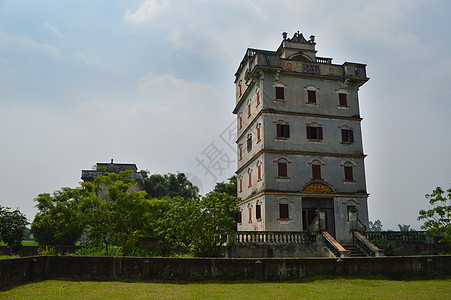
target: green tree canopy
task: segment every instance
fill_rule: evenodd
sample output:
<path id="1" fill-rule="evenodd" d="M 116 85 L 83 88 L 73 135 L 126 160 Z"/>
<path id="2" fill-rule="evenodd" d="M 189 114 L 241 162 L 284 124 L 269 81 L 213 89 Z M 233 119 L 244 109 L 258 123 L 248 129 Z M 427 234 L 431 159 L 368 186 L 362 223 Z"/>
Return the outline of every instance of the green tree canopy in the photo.
<path id="1" fill-rule="evenodd" d="M 231 196 L 236 197 L 237 197 L 237 179 L 236 174 L 228 179 L 228 182 L 224 182 L 216 183 L 216 184 L 213 191 L 219 193 L 225 193 Z"/>
<path id="2" fill-rule="evenodd" d="M 11 253 L 16 254 L 20 253 L 22 245 L 21 243 L 26 225 L 28 224 L 27 217 L 18 210 L 10 211 L 10 208 L 0 206 L 0 240 L 7 244 L 9 249 Z"/>
<path id="3" fill-rule="evenodd" d="M 210 192 L 205 197 L 190 199 L 184 199 L 181 197 L 175 197 L 169 201 L 169 208 L 164 215 L 164 218 L 160 219 L 160 232 L 163 239 L 174 249 L 180 246 L 189 248 L 193 255 L 201 257 L 217 257 L 223 255 L 223 246 L 227 239 L 227 235 L 234 232 L 235 224 L 235 220 L 231 215 L 237 211 L 237 198 L 224 193 Z"/>
<path id="4" fill-rule="evenodd" d="M 174 174 L 170 173 L 163 175 L 158 174 L 154 174 L 149 176 L 147 171 L 141 171 L 141 172 L 145 178 L 145 190 L 147 194 L 147 198 L 158 198 L 169 197 L 171 198 L 179 196 L 185 198 L 196 198 L 199 192 L 199 188 L 189 181 L 184 173 L 180 173 Z"/>
<path id="5" fill-rule="evenodd" d="M 42 245 L 56 244 L 59 245 L 73 245 L 77 239 L 81 236 L 84 228 L 83 220 L 79 210 L 79 206 L 83 198 L 94 192 L 86 188 L 83 184 L 81 187 L 74 188 L 64 187 L 60 190 L 56 191 L 52 194 L 47 193 L 39 194 L 34 200 L 39 211 L 38 211 L 32 224 L 32 231 L 37 242 Z"/>
<path id="6" fill-rule="evenodd" d="M 430 208 L 426 210 L 420 210 L 418 220 L 425 222 L 420 228 L 427 230 L 429 234 L 434 235 L 439 235 L 444 237 L 440 241 L 451 245 L 451 189 L 449 189 L 445 192 L 441 187 L 437 187 L 432 194 L 425 194 L 426 199 L 429 199 Z"/>
<path id="7" fill-rule="evenodd" d="M 139 237 L 148 234 L 156 223 L 155 214 L 161 213 L 157 208 L 162 201 L 146 199 L 146 192 L 133 190 L 136 183 L 130 176 L 133 171 L 127 170 L 117 173 L 106 173 L 95 178 L 93 182 L 82 182 L 78 188 L 64 188 L 51 194 L 40 194 L 35 200 L 39 211 L 33 223 L 32 228 L 38 242 L 42 244 L 54 241 L 58 244 L 72 244 L 84 234 L 86 243 L 91 246 L 104 246 L 107 252 L 110 245 L 120 246 L 125 256 L 136 246 Z"/>

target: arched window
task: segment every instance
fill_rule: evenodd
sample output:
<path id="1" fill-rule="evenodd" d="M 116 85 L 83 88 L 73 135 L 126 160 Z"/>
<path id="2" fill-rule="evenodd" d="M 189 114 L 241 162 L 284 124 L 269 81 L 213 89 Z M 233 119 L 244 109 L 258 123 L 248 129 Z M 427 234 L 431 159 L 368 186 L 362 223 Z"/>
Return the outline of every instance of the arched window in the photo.
<path id="1" fill-rule="evenodd" d="M 260 181 L 262 178 L 262 163 L 259 159 L 259 161 L 257 161 L 257 175 L 258 179 L 256 180 Z"/>
<path id="2" fill-rule="evenodd" d="M 290 136 L 290 130 L 289 123 L 282 120 L 279 120 L 275 122 L 276 124 L 276 137 L 280 139 L 288 139 Z"/>
<path id="3" fill-rule="evenodd" d="M 323 140 L 323 133 L 321 124 L 315 122 L 311 122 L 311 123 L 306 124 L 307 138 L 308 139 L 312 141 L 319 141 Z"/>
<path id="4" fill-rule="evenodd" d="M 350 144 L 354 142 L 354 137 L 353 128 L 347 125 L 342 125 L 337 127 L 341 129 L 341 143 L 348 144 Z"/>
<path id="5" fill-rule="evenodd" d="M 257 200 L 255 209 L 255 213 L 257 221 L 261 221 L 262 219 L 261 204 L 262 204 L 261 200 Z"/>
<path id="6" fill-rule="evenodd" d="M 343 165 L 344 173 L 344 181 L 347 182 L 355 182 L 354 177 L 354 168 L 356 165 L 354 162 L 350 161 L 346 161 L 341 164 L 342 167 Z"/>
<path id="7" fill-rule="evenodd" d="M 284 221 L 290 220 L 289 215 L 290 215 L 289 210 L 290 212 L 291 201 L 287 198 L 284 197 L 279 199 L 275 202 L 278 202 L 279 210 L 279 219 L 277 220 Z"/>
<path id="8" fill-rule="evenodd" d="M 287 169 L 288 163 L 292 163 L 290 162 L 292 161 L 285 157 L 279 157 L 274 161 L 277 165 L 277 177 L 280 178 L 289 178 L 288 175 L 288 167 Z"/>
<path id="9" fill-rule="evenodd" d="M 260 142 L 261 138 L 261 132 L 262 128 L 261 123 L 259 123 L 256 125 L 257 135 L 257 143 Z"/>
<path id="10" fill-rule="evenodd" d="M 314 159 L 310 161 L 309 160 L 308 164 L 311 165 L 312 171 L 312 178 L 313 180 L 318 179 L 322 179 L 321 172 L 321 166 L 325 164 L 324 162 L 318 159 Z"/>
<path id="11" fill-rule="evenodd" d="M 338 107 L 343 108 L 347 108 L 348 106 L 347 95 L 350 93 L 345 89 L 339 89 L 335 91 L 338 93 Z"/>
<path id="12" fill-rule="evenodd" d="M 316 86 L 312 85 L 310 85 L 303 88 L 306 90 L 307 94 L 307 104 L 318 104 L 317 101 L 317 91 L 319 91 L 319 90 Z"/>
<path id="13" fill-rule="evenodd" d="M 276 94 L 275 100 L 278 100 L 285 101 L 285 91 L 286 85 L 280 82 L 276 82 L 274 85 L 275 89 L 275 96 Z"/>

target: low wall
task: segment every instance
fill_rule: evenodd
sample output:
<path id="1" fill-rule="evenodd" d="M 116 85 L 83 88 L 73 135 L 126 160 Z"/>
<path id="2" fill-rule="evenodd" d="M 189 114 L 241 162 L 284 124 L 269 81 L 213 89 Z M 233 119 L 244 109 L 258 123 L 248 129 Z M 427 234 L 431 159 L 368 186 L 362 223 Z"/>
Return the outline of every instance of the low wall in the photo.
<path id="1" fill-rule="evenodd" d="M 259 244 L 253 245 L 237 245 L 227 248 L 227 257 L 230 258 L 297 258 L 301 257 L 305 258 L 308 257 L 331 257 L 331 253 L 326 249 L 322 243 L 315 243 L 313 244 L 291 245 L 281 245 Z"/>
<path id="2" fill-rule="evenodd" d="M 202 258 L 146 258 L 124 257 L 90 257 L 68 256 L 40 256 L 32 257 L 0 260 L 0 288 L 5 288 L 38 280 L 61 278 L 81 280 L 120 280 L 124 279 L 145 280 L 180 280 L 187 281 L 212 280 L 247 280 L 251 279 L 264 280 L 295 280 L 315 275 L 362 276 L 368 276 L 381 275 L 390 278 L 407 278 L 417 276 L 434 276 L 451 275 L 451 256 L 438 256 L 355 258 L 345 258 L 341 259 L 329 258 L 276 259 L 278 258 L 252 259 Z"/>

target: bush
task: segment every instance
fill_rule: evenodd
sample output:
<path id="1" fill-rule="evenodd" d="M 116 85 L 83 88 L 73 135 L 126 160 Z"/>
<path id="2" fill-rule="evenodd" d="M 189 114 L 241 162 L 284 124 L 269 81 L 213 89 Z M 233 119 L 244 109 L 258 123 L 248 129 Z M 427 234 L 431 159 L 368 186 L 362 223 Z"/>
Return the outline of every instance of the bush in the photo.
<path id="1" fill-rule="evenodd" d="M 401 247 L 394 242 L 386 239 L 375 239 L 377 240 L 372 240 L 371 242 L 381 249 L 383 249 L 386 256 L 396 256 L 400 255 Z"/>

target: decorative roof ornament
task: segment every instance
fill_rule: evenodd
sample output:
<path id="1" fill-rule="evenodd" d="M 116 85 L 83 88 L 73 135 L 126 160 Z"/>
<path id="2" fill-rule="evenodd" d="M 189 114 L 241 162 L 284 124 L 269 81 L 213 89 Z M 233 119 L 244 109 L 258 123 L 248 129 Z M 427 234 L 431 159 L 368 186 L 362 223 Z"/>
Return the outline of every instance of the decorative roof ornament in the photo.
<path id="1" fill-rule="evenodd" d="M 307 44 L 314 44 L 315 38 L 314 34 L 310 36 L 310 40 L 307 41 L 304 37 L 302 33 L 299 31 L 296 31 L 291 39 L 286 39 L 289 41 L 302 43 Z M 285 32 L 282 34 L 284 39 L 285 40 L 287 36 L 287 33 Z"/>

